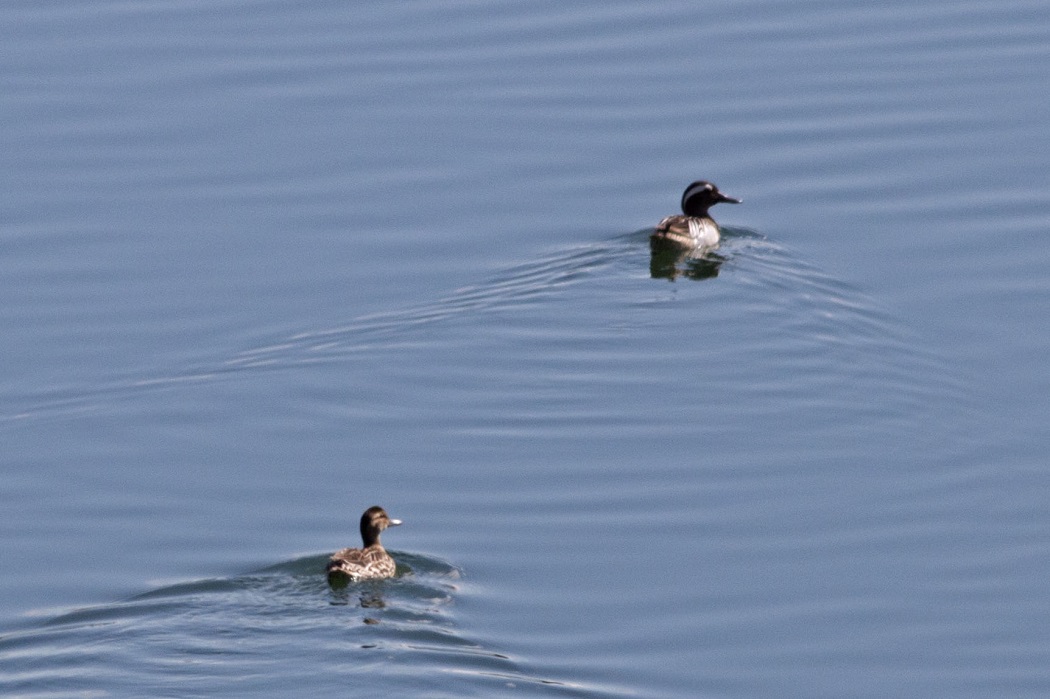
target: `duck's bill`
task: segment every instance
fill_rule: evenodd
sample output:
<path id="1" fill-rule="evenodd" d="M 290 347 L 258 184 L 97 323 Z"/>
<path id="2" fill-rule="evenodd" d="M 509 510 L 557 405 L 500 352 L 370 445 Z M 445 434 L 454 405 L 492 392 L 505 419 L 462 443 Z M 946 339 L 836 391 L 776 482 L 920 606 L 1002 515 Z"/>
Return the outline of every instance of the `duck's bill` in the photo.
<path id="1" fill-rule="evenodd" d="M 389 522 L 389 526 L 396 526 L 400 525 L 404 522 L 403 521 L 398 519 L 389 519 L 388 522 Z"/>
<path id="2" fill-rule="evenodd" d="M 731 197 L 720 193 L 718 201 L 720 202 L 736 204 L 742 203 L 742 200 L 737 198 Z"/>

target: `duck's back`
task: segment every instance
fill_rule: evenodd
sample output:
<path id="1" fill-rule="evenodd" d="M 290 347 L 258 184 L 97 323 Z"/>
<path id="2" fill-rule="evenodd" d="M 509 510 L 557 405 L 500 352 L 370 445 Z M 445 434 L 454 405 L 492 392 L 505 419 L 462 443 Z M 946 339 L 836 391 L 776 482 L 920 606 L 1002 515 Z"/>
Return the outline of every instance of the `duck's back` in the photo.
<path id="1" fill-rule="evenodd" d="M 381 546 L 371 546 L 365 549 L 351 548 L 343 549 L 332 555 L 326 570 L 328 577 L 343 575 L 355 580 L 392 577 L 396 570 L 396 563 Z"/>

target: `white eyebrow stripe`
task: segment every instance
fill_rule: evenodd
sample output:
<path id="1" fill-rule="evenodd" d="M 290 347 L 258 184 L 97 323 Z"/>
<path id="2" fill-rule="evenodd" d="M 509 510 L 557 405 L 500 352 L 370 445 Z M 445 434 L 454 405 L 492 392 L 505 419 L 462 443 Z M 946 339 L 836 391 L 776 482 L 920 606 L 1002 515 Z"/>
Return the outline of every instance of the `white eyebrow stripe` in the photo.
<path id="1" fill-rule="evenodd" d="M 689 188 L 684 195 L 683 200 L 687 200 L 696 194 L 702 191 L 710 191 L 712 187 L 709 182 L 703 184 L 699 184 Z"/>

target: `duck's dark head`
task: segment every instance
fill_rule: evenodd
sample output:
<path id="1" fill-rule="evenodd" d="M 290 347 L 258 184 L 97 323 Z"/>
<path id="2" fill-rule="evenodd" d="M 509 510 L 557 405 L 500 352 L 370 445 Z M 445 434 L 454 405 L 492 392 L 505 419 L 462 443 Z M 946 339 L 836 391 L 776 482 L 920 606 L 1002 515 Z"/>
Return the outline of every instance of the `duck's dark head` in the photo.
<path id="1" fill-rule="evenodd" d="M 378 506 L 373 506 L 364 512 L 361 518 L 360 525 L 361 534 L 364 546 L 367 547 L 379 542 L 379 537 L 381 532 L 391 526 L 396 526 L 402 524 L 401 520 L 394 519 L 390 518 L 383 508 Z"/>
<path id="2" fill-rule="evenodd" d="M 706 216 L 709 208 L 718 203 L 741 203 L 741 200 L 722 194 L 713 183 L 706 181 L 695 181 L 688 186 L 683 193 L 681 205 L 684 214 L 691 216 Z"/>

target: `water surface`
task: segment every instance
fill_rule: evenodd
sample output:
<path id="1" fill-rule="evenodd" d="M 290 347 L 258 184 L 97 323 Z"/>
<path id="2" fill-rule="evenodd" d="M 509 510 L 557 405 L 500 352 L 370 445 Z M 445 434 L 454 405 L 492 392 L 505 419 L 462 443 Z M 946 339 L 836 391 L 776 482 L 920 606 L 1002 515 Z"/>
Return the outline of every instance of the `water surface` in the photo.
<path id="1" fill-rule="evenodd" d="M 1 433 L 0 690 L 12 695 L 283 695 L 310 692 L 450 696 L 1042 696 L 1050 689 L 1047 480 L 1048 226 L 1046 106 L 1050 12 L 1037 2 L 852 5 L 761 1 L 744 3 L 410 4 L 362 9 L 339 3 L 7 3 L 0 11 L 0 275 Z M 745 203 L 713 210 L 726 229 L 722 249 L 699 263 L 651 259 L 646 228 L 676 209 L 683 186 L 702 176 Z M 359 512 L 376 503 L 407 522 L 383 538 L 399 562 L 399 578 L 333 592 L 320 574 L 327 553 L 355 542 Z"/>

